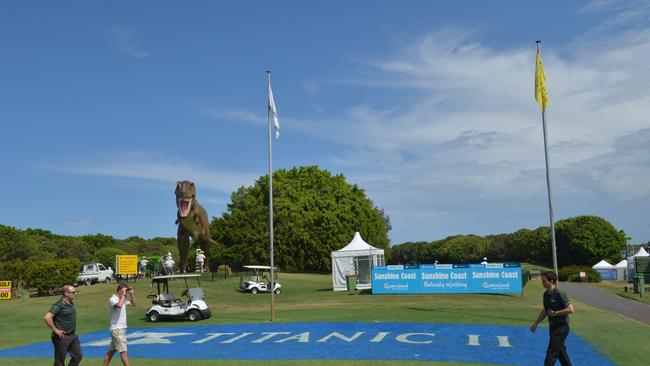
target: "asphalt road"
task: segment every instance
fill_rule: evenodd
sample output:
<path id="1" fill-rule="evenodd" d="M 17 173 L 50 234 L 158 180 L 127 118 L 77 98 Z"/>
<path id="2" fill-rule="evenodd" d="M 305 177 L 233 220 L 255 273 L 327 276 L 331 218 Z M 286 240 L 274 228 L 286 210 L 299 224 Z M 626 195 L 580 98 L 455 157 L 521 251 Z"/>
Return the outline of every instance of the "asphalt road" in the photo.
<path id="1" fill-rule="evenodd" d="M 592 306 L 615 312 L 650 326 L 650 305 L 622 297 L 591 286 L 581 284 L 567 283 L 563 282 L 558 286 L 566 292 L 570 299 L 574 299 Z M 647 292 L 644 296 L 650 296 Z"/>

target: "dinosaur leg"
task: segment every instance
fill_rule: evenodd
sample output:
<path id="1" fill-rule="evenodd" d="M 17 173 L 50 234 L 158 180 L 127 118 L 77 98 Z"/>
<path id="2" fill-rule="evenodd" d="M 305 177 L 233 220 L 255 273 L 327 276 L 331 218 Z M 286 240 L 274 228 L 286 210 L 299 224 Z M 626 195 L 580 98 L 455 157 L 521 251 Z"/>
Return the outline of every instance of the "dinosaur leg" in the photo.
<path id="1" fill-rule="evenodd" d="M 204 263 L 204 271 L 209 272 L 210 254 L 210 241 L 201 241 L 200 245 L 201 249 L 206 257 Z"/>
<path id="2" fill-rule="evenodd" d="M 177 239 L 179 252 L 180 256 L 179 267 L 179 273 L 186 273 L 188 251 L 190 242 L 190 236 L 188 231 L 184 229 L 183 225 L 179 225 L 178 230 Z"/>
<path id="3" fill-rule="evenodd" d="M 204 270 L 209 272 L 210 260 L 210 243 L 213 241 L 210 236 L 208 216 L 206 210 L 201 206 L 197 204 L 200 213 L 198 216 L 198 224 L 201 231 L 199 244 L 206 257 Z"/>

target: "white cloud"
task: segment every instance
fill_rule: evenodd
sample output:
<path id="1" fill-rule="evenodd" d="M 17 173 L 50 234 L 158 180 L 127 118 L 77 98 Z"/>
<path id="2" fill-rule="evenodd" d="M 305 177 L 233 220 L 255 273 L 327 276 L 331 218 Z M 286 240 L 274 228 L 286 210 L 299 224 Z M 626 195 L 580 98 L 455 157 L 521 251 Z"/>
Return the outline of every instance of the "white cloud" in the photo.
<path id="1" fill-rule="evenodd" d="M 114 49 L 118 52 L 136 58 L 143 58 L 148 56 L 151 54 L 144 51 L 140 48 L 138 40 L 133 34 L 133 30 L 131 28 L 121 25 L 117 25 L 108 30 L 107 35 L 108 40 Z"/>
<path id="2" fill-rule="evenodd" d="M 258 125 L 262 125 L 267 123 L 267 117 L 250 111 L 239 109 L 233 109 L 221 107 L 195 105 L 191 107 L 201 114 L 212 119 L 221 121 L 225 120 L 238 121 Z"/>
<path id="3" fill-rule="evenodd" d="M 329 161 L 340 168 L 354 183 L 360 183 L 393 218 L 393 227 L 398 236 L 429 240 L 477 218 L 476 213 L 491 204 L 502 206 L 513 205 L 512 212 L 530 206 L 546 207 L 546 187 L 541 115 L 533 96 L 535 46 L 502 50 L 488 48 L 475 41 L 473 32 L 447 28 L 425 36 L 388 57 L 367 63 L 374 70 L 368 79 L 349 84 L 359 89 L 380 88 L 402 94 L 392 104 L 377 106 L 370 101 L 349 107 L 340 118 L 329 117 L 327 121 L 305 121 L 304 132 L 315 131 L 314 136 L 344 145 Z M 631 199 L 650 199 L 650 160 L 650 63 L 650 29 L 635 27 L 604 35 L 599 32 L 588 33 L 580 40 L 594 46 L 563 49 L 544 47 L 542 51 L 551 101 L 547 114 L 550 163 L 554 194 L 565 199 L 603 200 L 606 215 L 618 211 Z M 528 219 L 509 217 L 510 224 Z M 488 234 L 500 229 L 486 228 Z"/>
<path id="4" fill-rule="evenodd" d="M 199 186 L 215 191 L 229 194 L 242 185 L 248 186 L 253 184 L 259 175 L 246 173 L 225 171 L 216 171 L 197 164 L 190 164 L 167 157 L 142 154 L 121 154 L 97 159 L 91 163 L 82 163 L 78 162 L 53 164 L 49 168 L 58 171 L 80 175 L 105 176 L 146 180 L 167 183 L 171 186 L 180 180 L 192 180 Z"/>
<path id="5" fill-rule="evenodd" d="M 345 128 L 346 134 L 331 134 L 328 138 L 348 145 L 350 149 L 332 160 L 351 165 L 357 160 L 360 170 L 370 162 L 383 165 L 392 164 L 394 174 L 410 174 L 443 167 L 449 176 L 466 176 L 460 184 L 477 184 L 476 190 L 496 189 L 485 182 L 504 182 L 504 176 L 516 177 L 539 165 L 543 152 L 541 115 L 533 99 L 534 48 L 498 51 L 486 48 L 471 40 L 471 33 L 445 29 L 423 38 L 394 57 L 374 62 L 377 69 L 374 79 L 385 79 L 385 88 L 393 82 L 393 87 L 420 90 L 408 104 L 386 106 L 382 108 L 359 104 L 348 109 L 338 128 L 313 128 L 314 131 L 339 131 Z M 600 43 L 607 47 L 594 54 L 584 51 L 566 56 L 551 49 L 542 50 L 552 102 L 547 114 L 549 144 L 552 167 L 559 168 L 612 153 L 616 139 L 650 126 L 649 68 L 645 61 L 650 58 L 650 37 L 625 38 L 621 35 Z M 471 166 L 477 173 L 474 180 L 472 173 L 457 170 L 449 163 Z M 512 192 L 511 187 L 504 185 L 499 191 Z"/>

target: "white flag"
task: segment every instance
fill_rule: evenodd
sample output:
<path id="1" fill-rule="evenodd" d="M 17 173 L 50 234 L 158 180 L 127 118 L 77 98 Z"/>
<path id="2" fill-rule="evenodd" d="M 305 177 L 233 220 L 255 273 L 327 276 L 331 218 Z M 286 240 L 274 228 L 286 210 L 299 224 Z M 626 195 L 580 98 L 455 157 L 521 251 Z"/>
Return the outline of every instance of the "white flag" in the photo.
<path id="1" fill-rule="evenodd" d="M 269 81 L 269 87 L 268 91 L 269 101 L 268 109 L 272 119 L 274 123 L 276 135 L 276 139 L 279 138 L 280 133 L 280 129 L 279 118 L 277 112 L 270 83 Z"/>

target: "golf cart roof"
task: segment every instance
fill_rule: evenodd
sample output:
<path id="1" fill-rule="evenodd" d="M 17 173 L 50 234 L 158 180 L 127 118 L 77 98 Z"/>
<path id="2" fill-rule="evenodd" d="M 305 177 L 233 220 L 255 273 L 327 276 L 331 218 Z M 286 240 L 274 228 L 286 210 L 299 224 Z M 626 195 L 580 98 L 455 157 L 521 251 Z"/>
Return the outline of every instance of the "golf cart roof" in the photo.
<path id="1" fill-rule="evenodd" d="M 181 278 L 194 278 L 201 277 L 201 274 L 180 274 L 176 275 L 168 275 L 158 276 L 152 277 L 152 280 L 174 279 Z"/>
<path id="2" fill-rule="evenodd" d="M 270 270 L 271 267 L 270 266 L 256 265 L 245 265 L 244 268 L 252 269 L 265 270 Z M 274 269 L 277 269 L 275 266 Z"/>

